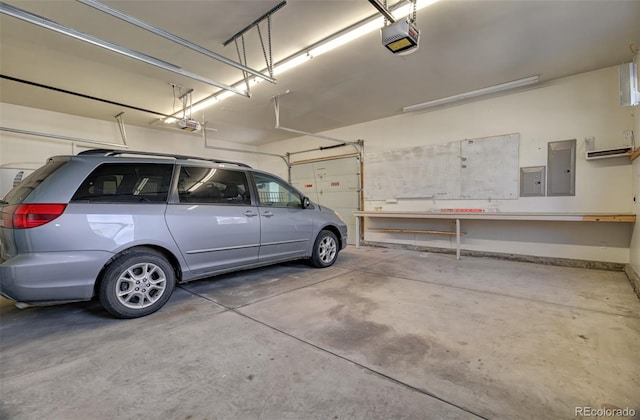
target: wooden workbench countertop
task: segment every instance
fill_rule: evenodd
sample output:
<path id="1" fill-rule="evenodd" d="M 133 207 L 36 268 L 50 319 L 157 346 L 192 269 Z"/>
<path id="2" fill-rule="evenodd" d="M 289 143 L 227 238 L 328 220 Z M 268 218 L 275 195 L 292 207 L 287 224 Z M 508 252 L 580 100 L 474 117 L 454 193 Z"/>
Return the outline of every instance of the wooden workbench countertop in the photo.
<path id="1" fill-rule="evenodd" d="M 352 214 L 357 217 L 375 217 L 398 218 L 432 218 L 455 219 L 499 220 L 551 221 L 577 221 L 600 222 L 613 222 L 634 223 L 636 220 L 636 215 L 631 213 L 579 213 L 535 212 L 482 212 L 448 211 L 433 212 L 427 211 L 357 211 Z"/>

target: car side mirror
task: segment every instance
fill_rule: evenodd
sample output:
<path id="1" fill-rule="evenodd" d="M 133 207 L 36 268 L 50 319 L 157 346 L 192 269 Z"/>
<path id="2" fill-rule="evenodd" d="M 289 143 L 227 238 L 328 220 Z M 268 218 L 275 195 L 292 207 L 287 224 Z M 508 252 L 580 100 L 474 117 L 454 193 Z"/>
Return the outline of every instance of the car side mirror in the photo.
<path id="1" fill-rule="evenodd" d="M 309 198 L 305 196 L 302 200 L 302 207 L 305 209 L 309 208 L 311 206 L 311 202 Z"/>

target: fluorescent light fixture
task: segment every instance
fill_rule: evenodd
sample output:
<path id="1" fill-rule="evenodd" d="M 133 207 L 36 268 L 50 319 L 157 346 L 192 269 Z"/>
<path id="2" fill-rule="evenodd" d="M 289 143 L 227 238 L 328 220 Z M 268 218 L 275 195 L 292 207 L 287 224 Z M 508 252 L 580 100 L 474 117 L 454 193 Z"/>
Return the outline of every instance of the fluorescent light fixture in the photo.
<path id="1" fill-rule="evenodd" d="M 384 23 L 384 17 L 378 17 L 370 21 L 363 23 L 348 31 L 336 37 L 332 38 L 309 50 L 309 55 L 316 57 L 361 37 L 367 34 L 380 29 Z M 401 7 L 392 12 L 392 15 L 397 19 L 408 16 L 412 11 L 412 4 L 408 4 Z M 419 10 L 439 1 L 437 0 L 423 0 L 417 2 L 416 10 Z"/>
<path id="2" fill-rule="evenodd" d="M 384 18 L 376 15 L 342 31 L 337 32 L 337 33 L 314 45 L 296 53 L 274 65 L 273 70 L 274 75 L 279 75 L 308 61 L 312 58 L 317 57 L 372 32 L 381 28 L 384 23 Z M 216 103 L 234 95 L 227 91 L 221 91 L 198 102 L 191 107 L 191 113 L 196 112 L 211 106 Z M 412 11 L 412 4 L 410 3 L 392 11 L 393 16 L 398 19 L 408 16 Z M 440 0 L 418 0 L 416 6 L 416 10 L 420 10 L 430 5 L 435 3 Z M 243 80 L 231 86 L 235 89 L 245 87 L 245 82 Z M 252 78 L 249 82 L 250 87 L 256 85 L 260 80 L 256 78 Z M 163 121 L 168 124 L 175 123 L 176 118 L 168 118 Z M 182 111 L 171 115 L 175 117 L 180 117 Z M 265 73 L 268 69 L 263 69 L 260 73 Z"/>
<path id="3" fill-rule="evenodd" d="M 393 16 L 397 19 L 408 16 L 412 13 L 413 7 L 411 3 L 408 4 L 397 9 L 392 12 Z M 416 10 L 419 10 L 431 5 L 439 1 L 440 0 L 418 0 L 416 6 Z"/>
<path id="4" fill-rule="evenodd" d="M 539 75 L 533 76 L 508 82 L 472 91 L 451 96 L 434 100 L 413 105 L 405 107 L 403 107 L 403 112 L 411 112 L 439 106 L 487 95 L 526 86 L 534 84 L 539 82 Z"/>
<path id="5" fill-rule="evenodd" d="M 274 75 L 278 75 L 283 73 L 308 61 L 312 57 L 308 54 L 305 53 L 298 55 L 289 60 L 280 63 L 275 65 L 273 69 Z"/>
<path id="6" fill-rule="evenodd" d="M 316 47 L 309 50 L 309 53 L 313 58 L 332 50 L 361 37 L 380 28 L 383 24 L 383 18 L 381 17 L 357 27 L 347 32 L 319 45 Z"/>
<path id="7" fill-rule="evenodd" d="M 215 101 L 214 101 L 210 103 L 215 103 L 219 101 L 221 101 L 228 98 L 232 96 L 233 95 L 227 95 L 227 93 L 228 92 L 224 91 L 214 97 Z M 201 106 L 196 107 L 195 110 L 198 111 L 203 109 L 207 107 L 202 105 L 204 104 L 198 104 Z"/>

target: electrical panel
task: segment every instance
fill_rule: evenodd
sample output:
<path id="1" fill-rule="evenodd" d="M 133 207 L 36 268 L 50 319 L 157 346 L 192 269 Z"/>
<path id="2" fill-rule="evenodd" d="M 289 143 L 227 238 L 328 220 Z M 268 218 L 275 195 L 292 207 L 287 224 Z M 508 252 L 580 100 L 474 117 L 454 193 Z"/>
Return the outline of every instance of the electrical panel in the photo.
<path id="1" fill-rule="evenodd" d="M 534 167 L 524 167 L 520 168 L 520 197 L 524 197 L 545 196 L 545 166 L 536 166 Z"/>
<path id="2" fill-rule="evenodd" d="M 557 141 L 548 143 L 547 182 L 547 196 L 575 196 L 575 190 L 576 144 L 576 139 L 571 140 Z"/>

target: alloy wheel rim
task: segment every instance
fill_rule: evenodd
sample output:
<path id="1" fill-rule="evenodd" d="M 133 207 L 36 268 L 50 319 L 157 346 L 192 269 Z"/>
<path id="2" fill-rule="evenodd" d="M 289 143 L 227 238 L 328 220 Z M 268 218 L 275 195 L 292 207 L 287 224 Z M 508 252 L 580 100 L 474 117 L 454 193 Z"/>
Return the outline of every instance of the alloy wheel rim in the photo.
<path id="1" fill-rule="evenodd" d="M 126 307 L 132 309 L 143 309 L 152 305 L 162 297 L 166 289 L 166 285 L 167 281 L 165 272 L 157 265 L 150 263 L 139 263 L 132 266 L 123 271 L 116 283 L 116 295 L 119 302 Z"/>
<path id="2" fill-rule="evenodd" d="M 319 247 L 319 257 L 322 262 L 326 264 L 332 261 L 336 257 L 337 247 L 335 241 L 330 237 L 326 237 L 321 240 Z"/>

